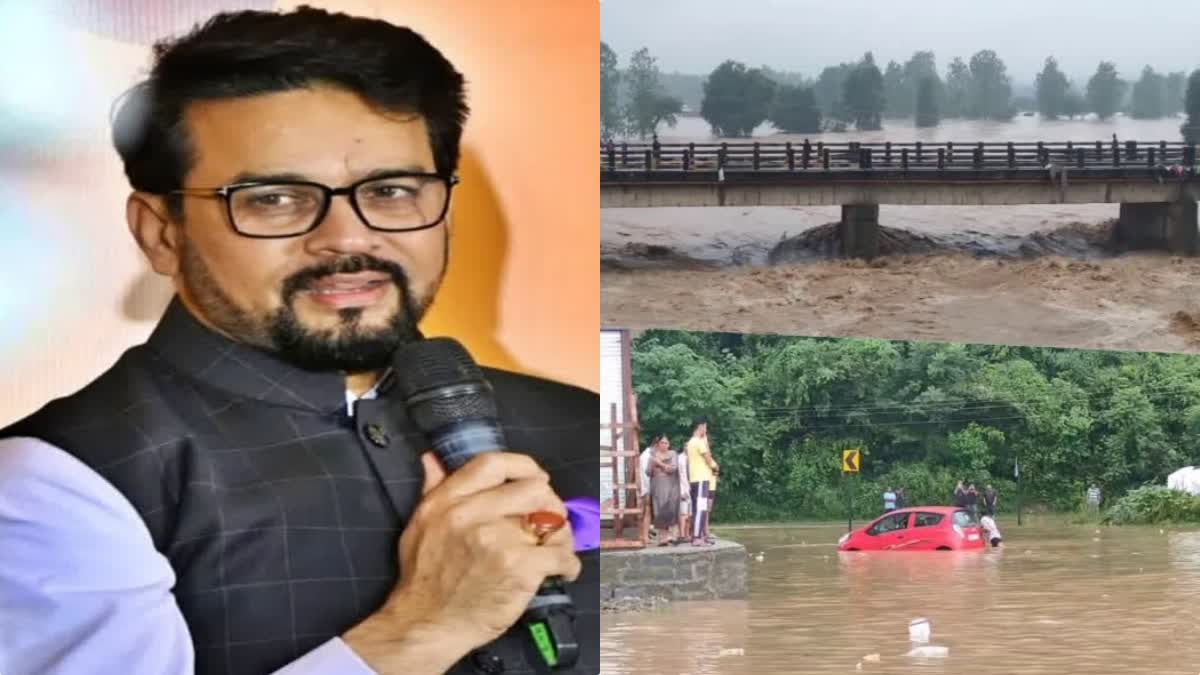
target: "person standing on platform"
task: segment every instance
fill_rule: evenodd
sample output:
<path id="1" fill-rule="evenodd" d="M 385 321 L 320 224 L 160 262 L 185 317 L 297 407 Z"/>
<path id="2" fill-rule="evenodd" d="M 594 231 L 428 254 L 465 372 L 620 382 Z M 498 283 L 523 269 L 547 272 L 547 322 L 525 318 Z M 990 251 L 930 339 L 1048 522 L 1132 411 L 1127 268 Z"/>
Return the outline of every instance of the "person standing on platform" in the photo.
<path id="1" fill-rule="evenodd" d="M 687 445 L 690 492 L 693 513 L 692 534 L 692 546 L 709 545 L 708 514 L 708 494 L 714 473 L 718 466 L 711 456 L 707 440 L 707 421 L 703 418 L 698 418 L 693 425 L 693 434 Z"/>

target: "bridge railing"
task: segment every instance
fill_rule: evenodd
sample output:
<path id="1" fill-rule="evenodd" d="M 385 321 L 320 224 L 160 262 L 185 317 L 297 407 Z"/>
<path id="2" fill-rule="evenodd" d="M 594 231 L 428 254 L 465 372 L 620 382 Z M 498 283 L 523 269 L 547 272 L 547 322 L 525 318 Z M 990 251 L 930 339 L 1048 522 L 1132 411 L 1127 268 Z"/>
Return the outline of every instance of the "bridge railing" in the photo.
<path id="1" fill-rule="evenodd" d="M 669 143 L 601 143 L 600 160 L 602 171 L 610 173 L 628 172 L 713 171 L 793 172 L 885 169 L 890 170 L 1045 170 L 1054 166 L 1079 170 L 1182 166 L 1194 169 L 1196 165 L 1196 147 L 1182 142 L 1036 142 L 978 143 L 870 142 L 805 142 Z"/>

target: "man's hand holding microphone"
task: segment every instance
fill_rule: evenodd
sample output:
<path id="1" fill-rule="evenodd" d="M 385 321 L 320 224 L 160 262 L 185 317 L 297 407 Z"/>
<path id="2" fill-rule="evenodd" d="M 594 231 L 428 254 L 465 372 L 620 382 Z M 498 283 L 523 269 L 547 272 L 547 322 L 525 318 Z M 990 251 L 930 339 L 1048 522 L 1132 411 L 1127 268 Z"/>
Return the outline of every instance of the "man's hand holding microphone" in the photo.
<path id="1" fill-rule="evenodd" d="M 430 439 L 434 450 L 422 456 L 425 478 L 422 498 L 399 540 L 400 579 L 383 607 L 346 633 L 342 639 L 379 675 L 419 675 L 444 673 L 469 652 L 496 639 L 520 620 L 548 577 L 573 582 L 581 571 L 564 502 L 551 488 L 549 475 L 526 455 L 501 451 L 505 446 L 491 394 L 476 366 L 459 344 L 443 338 L 419 342 L 397 354 L 396 369 L 411 417 Z"/>

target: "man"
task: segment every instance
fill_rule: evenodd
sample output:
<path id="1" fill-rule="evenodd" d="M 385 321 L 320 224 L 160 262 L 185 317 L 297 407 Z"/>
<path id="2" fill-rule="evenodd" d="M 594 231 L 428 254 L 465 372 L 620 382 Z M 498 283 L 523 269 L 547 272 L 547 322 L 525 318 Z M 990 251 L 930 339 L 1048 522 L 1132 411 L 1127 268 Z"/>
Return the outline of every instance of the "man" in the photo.
<path id="1" fill-rule="evenodd" d="M 545 576 L 563 575 L 578 610 L 579 674 L 599 669 L 597 557 L 576 555 L 569 527 L 540 538 L 523 525 L 531 512 L 565 513 L 562 497 L 596 496 L 597 397 L 590 392 L 486 368 L 509 441 L 520 453 L 488 453 L 447 477 L 407 413 L 387 371 L 396 348 L 421 337 L 417 328 L 445 273 L 450 226 L 446 219 L 466 111 L 461 74 L 418 34 L 383 22 L 305 8 L 288 14 L 245 12 L 222 14 L 175 42 L 158 45 L 151 76 L 124 100 L 114 122 L 114 141 L 133 189 L 125 211 L 131 234 L 156 271 L 173 279 L 178 294 L 147 343 L 133 348 L 96 381 L 0 432 L 0 667 L 3 673 L 247 674 L 528 672 L 537 662 L 521 617 Z"/>
<path id="2" fill-rule="evenodd" d="M 998 494 L 992 485 L 988 484 L 985 489 L 983 497 L 984 503 L 984 510 L 987 516 L 996 517 Z"/>
<path id="3" fill-rule="evenodd" d="M 974 483 L 970 483 L 965 495 L 965 505 L 967 509 L 971 514 L 973 520 L 978 520 L 978 506 L 979 494 Z"/>
<path id="4" fill-rule="evenodd" d="M 885 514 L 897 509 L 897 502 L 898 498 L 896 493 L 889 485 L 883 494 L 883 513 Z"/>
<path id="5" fill-rule="evenodd" d="M 682 543 L 690 530 L 689 526 L 691 510 L 690 489 L 687 448 L 685 444 L 680 448 L 677 461 L 681 500 L 679 515 L 679 527 L 680 537 L 677 543 Z"/>
<path id="6" fill-rule="evenodd" d="M 963 481 L 960 480 L 956 485 L 954 492 L 954 503 L 957 508 L 965 508 L 967 505 L 967 496 Z"/>
<path id="7" fill-rule="evenodd" d="M 902 486 L 895 490 L 896 499 L 895 502 L 896 509 L 904 509 L 907 505 L 907 499 L 905 490 Z"/>
<path id="8" fill-rule="evenodd" d="M 641 538 L 643 542 L 649 541 L 652 515 L 650 492 L 650 462 L 655 446 L 663 435 L 655 434 L 649 444 L 641 453 L 639 457 L 639 480 L 640 484 L 639 499 L 642 506 L 640 517 L 640 526 Z"/>
<path id="9" fill-rule="evenodd" d="M 1101 502 L 1101 489 L 1093 482 L 1086 493 L 1086 498 L 1088 510 L 1094 512 L 1098 512 Z"/>
<path id="10" fill-rule="evenodd" d="M 693 424 L 693 433 L 687 445 L 689 479 L 692 510 L 692 546 L 710 546 L 708 524 L 708 494 L 713 476 L 720 466 L 712 459 L 707 442 L 707 421 L 703 418 L 698 418 Z"/>

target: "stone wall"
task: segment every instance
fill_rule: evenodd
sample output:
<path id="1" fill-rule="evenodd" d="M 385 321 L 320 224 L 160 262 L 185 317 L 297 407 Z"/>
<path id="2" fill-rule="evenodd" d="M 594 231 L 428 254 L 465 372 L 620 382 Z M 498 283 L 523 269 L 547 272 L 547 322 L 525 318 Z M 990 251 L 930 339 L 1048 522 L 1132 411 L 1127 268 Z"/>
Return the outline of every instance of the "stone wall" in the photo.
<path id="1" fill-rule="evenodd" d="M 660 597 L 673 601 L 728 599 L 745 599 L 748 593 L 748 556 L 744 547 L 733 542 L 719 540 L 716 545 L 705 547 L 693 547 L 688 545 L 661 547 L 652 546 L 638 551 L 603 551 L 601 555 L 601 569 L 600 590 L 602 601 Z"/>

